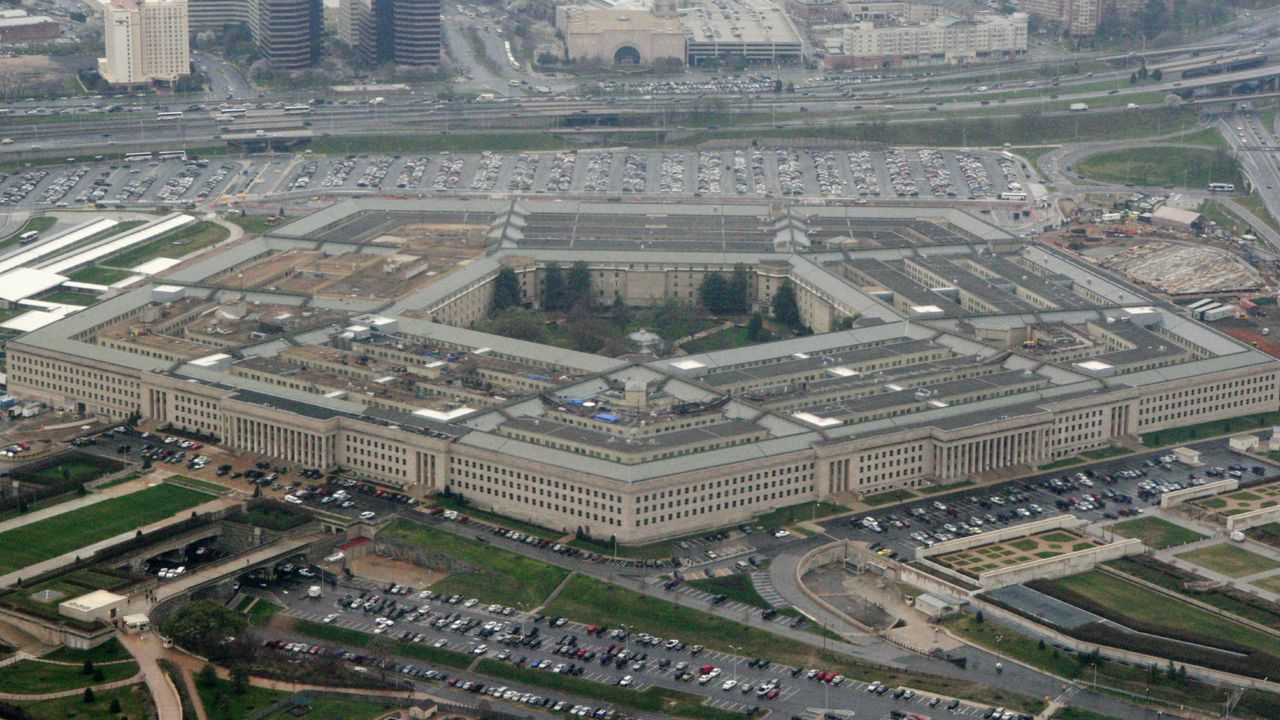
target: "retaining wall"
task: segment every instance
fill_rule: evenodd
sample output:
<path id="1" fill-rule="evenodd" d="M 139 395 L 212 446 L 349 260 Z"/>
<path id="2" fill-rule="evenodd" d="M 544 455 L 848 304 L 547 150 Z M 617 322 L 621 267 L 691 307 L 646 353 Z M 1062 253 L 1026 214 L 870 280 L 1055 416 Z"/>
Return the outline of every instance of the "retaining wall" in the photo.
<path id="1" fill-rule="evenodd" d="M 1073 530 L 1087 523 L 1071 514 L 1064 514 L 974 535 L 962 537 L 936 544 L 930 547 L 918 547 L 915 554 L 917 560 L 922 560 L 928 557 L 960 551 L 983 545 L 987 545 L 1058 529 L 1067 528 Z"/>
<path id="2" fill-rule="evenodd" d="M 1232 491 L 1238 489 L 1240 483 L 1235 479 L 1226 479 L 1199 486 L 1195 486 L 1166 493 L 1160 497 L 1160 508 L 1170 508 L 1188 501 Z"/>
<path id="3" fill-rule="evenodd" d="M 1226 531 L 1230 533 L 1238 530 L 1243 530 L 1274 522 L 1280 521 L 1280 506 L 1271 506 L 1273 507 L 1261 508 L 1231 516 L 1227 516 L 1225 520 Z"/>
<path id="4" fill-rule="evenodd" d="M 1142 542 L 1134 537 L 1117 542 L 1048 558 L 1041 559 L 1005 568 L 994 569 L 979 574 L 978 581 L 985 591 L 1042 579 L 1053 579 L 1092 570 L 1097 564 L 1144 552 L 1145 548 Z"/>

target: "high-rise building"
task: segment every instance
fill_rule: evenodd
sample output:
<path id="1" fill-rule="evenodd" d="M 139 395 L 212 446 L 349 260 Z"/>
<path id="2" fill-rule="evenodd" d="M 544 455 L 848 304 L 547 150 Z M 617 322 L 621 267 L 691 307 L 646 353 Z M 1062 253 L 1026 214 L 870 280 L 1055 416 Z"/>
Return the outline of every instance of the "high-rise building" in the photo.
<path id="1" fill-rule="evenodd" d="M 261 55 L 276 69 L 290 70 L 306 68 L 317 63 L 321 53 L 323 25 L 323 0 L 191 0 L 191 28 L 197 31 L 221 29 L 228 25 L 243 24 L 247 26 Z"/>
<path id="2" fill-rule="evenodd" d="M 188 8 L 186 0 L 112 0 L 104 12 L 105 57 L 99 59 L 99 74 L 111 84 L 135 84 L 159 81 L 172 83 L 190 73 Z"/>
<path id="3" fill-rule="evenodd" d="M 439 64 L 441 55 L 440 0 L 341 0 L 338 19 L 339 40 L 352 48 L 363 61 L 371 65 L 380 65 L 387 62 L 408 66 L 434 66 Z"/>
<path id="4" fill-rule="evenodd" d="M 1028 16 L 1022 12 L 1009 15 L 979 13 L 967 18 L 944 17 L 921 24 L 880 23 L 871 19 L 846 26 L 844 38 L 846 56 L 853 59 L 873 62 L 875 66 L 914 67 L 939 64 L 959 64 L 1008 61 L 1026 57 Z"/>

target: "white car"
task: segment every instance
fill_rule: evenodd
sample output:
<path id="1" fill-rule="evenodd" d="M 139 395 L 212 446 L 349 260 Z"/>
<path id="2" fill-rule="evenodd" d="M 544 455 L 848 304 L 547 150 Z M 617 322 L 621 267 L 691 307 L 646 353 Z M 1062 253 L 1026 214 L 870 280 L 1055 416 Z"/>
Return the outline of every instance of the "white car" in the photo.
<path id="1" fill-rule="evenodd" d="M 788 537 L 792 534 L 788 530 L 780 529 L 774 532 L 774 538 L 783 538 Z"/>
<path id="2" fill-rule="evenodd" d="M 360 513 L 359 518 L 366 521 L 374 519 L 376 517 L 376 513 L 372 511 L 365 511 Z"/>
<path id="3" fill-rule="evenodd" d="M 727 691 L 731 690 L 738 685 L 737 680 L 729 679 L 722 684 L 722 690 Z"/>
<path id="4" fill-rule="evenodd" d="M 627 675 L 618 681 L 618 685 L 625 687 L 629 686 L 633 683 L 633 678 L 631 675 Z"/>
<path id="5" fill-rule="evenodd" d="M 292 494 L 284 495 L 284 501 L 288 503 L 298 505 L 303 504 L 303 500 Z"/>

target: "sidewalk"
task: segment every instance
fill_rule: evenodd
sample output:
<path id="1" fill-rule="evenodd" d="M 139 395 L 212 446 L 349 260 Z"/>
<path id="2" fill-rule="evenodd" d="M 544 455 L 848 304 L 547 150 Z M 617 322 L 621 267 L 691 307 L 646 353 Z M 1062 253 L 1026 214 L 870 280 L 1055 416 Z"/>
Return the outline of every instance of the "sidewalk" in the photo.
<path id="1" fill-rule="evenodd" d="M 138 663 L 141 670 L 140 674 L 147 686 L 157 709 L 159 720 L 183 720 L 181 700 L 175 688 L 156 661 L 164 652 L 161 642 L 153 631 L 142 635 L 134 635 L 130 633 L 117 633 L 117 637 Z"/>

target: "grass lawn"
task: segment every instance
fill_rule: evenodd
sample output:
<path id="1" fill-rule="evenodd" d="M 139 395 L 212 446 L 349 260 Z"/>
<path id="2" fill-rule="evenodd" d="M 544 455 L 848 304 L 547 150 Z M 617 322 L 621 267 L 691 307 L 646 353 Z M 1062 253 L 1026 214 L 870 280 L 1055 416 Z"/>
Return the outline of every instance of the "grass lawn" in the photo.
<path id="1" fill-rule="evenodd" d="M 0 250 L 4 250 L 17 245 L 22 234 L 32 231 L 43 233 L 55 226 L 58 220 L 54 217 L 48 216 L 37 216 L 27 220 L 19 230 L 0 241 Z"/>
<path id="2" fill-rule="evenodd" d="M 1096 570 L 1055 580 L 1050 583 L 1083 595 L 1107 610 L 1107 617 L 1123 624 L 1130 618 L 1159 627 L 1190 629 L 1208 637 L 1217 637 L 1274 655 L 1280 655 L 1280 639 L 1185 603 L 1177 602 L 1168 597 L 1100 571 Z"/>
<path id="3" fill-rule="evenodd" d="M 1212 182 L 1224 182 L 1242 186 L 1243 179 L 1236 161 L 1222 150 L 1213 151 L 1181 146 L 1165 146 L 1157 148 L 1130 148 L 1106 151 L 1090 155 L 1077 162 L 1073 169 L 1081 175 L 1100 181 L 1141 185 L 1169 185 L 1202 189 Z"/>
<path id="4" fill-rule="evenodd" d="M 1213 545 L 1177 555 L 1178 558 L 1234 578 L 1240 577 L 1278 568 L 1280 568 L 1280 563 L 1232 544 L 1224 543 Z"/>
<path id="5" fill-rule="evenodd" d="M 491 134 L 444 134 L 439 132 L 418 134 L 382 134 L 370 136 L 325 137 L 316 139 L 310 146 L 315 154 L 403 153 L 425 153 L 445 151 L 458 152 L 480 152 L 486 150 L 497 152 L 511 152 L 529 150 L 560 150 L 569 146 L 566 142 L 549 134 L 539 133 L 499 132 Z"/>
<path id="6" fill-rule="evenodd" d="M 1109 529 L 1116 533 L 1125 537 L 1139 539 L 1150 548 L 1158 550 L 1199 540 L 1205 537 L 1199 533 L 1157 517 L 1145 517 L 1123 521 L 1110 525 Z"/>
<path id="7" fill-rule="evenodd" d="M 201 685 L 197 679 L 196 688 L 201 703 L 209 720 L 236 720 L 247 717 L 262 710 L 289 695 L 289 693 L 249 686 L 243 694 L 236 694 L 233 689 L 233 685 L 229 680 L 215 679 L 208 685 Z"/>
<path id="8" fill-rule="evenodd" d="M 85 704 L 80 695 L 50 700 L 27 702 L 22 703 L 22 708 L 38 720 L 117 720 L 124 717 L 130 720 L 141 720 L 147 717 L 147 710 L 149 706 L 149 694 L 144 684 L 138 684 L 110 690 L 95 691 L 95 703 Z M 118 700 L 121 708 L 119 713 L 113 713 L 109 711 L 112 698 Z"/>
<path id="9" fill-rule="evenodd" d="M 1042 647 L 1039 642 L 1011 627 L 992 621 L 977 624 L 973 615 L 967 614 L 946 622 L 946 626 L 955 634 L 979 646 L 998 651 L 1003 655 L 1044 671 L 1064 678 L 1089 682 L 1093 681 L 1093 666 L 1080 663 L 1073 654 L 1047 646 Z M 1119 690 L 1147 695 L 1170 703 L 1207 709 L 1219 708 L 1229 695 L 1229 691 L 1193 681 L 1183 685 L 1168 679 L 1161 668 L 1154 679 L 1142 668 L 1103 662 L 1098 668 L 1098 683 Z M 1082 718 L 1105 717 L 1094 715 L 1076 716 Z M 1063 717 L 1060 710 L 1054 719 Z M 1258 720 L 1270 716 L 1258 715 Z"/>
<path id="10" fill-rule="evenodd" d="M 1127 455 L 1132 454 L 1134 451 L 1128 448 L 1120 446 L 1109 446 L 1085 451 L 1080 454 L 1090 459 L 1098 460 Z"/>
<path id="11" fill-rule="evenodd" d="M 925 495 L 933 495 L 950 492 L 974 486 L 975 483 L 971 480 L 965 480 L 961 482 L 944 485 L 932 485 L 919 488 L 919 492 Z"/>
<path id="12" fill-rule="evenodd" d="M 356 695 L 346 698 L 314 697 L 310 704 L 310 710 L 301 716 L 315 720 L 371 720 L 382 717 L 398 706 L 384 704 L 371 697 L 364 699 Z M 293 720 L 299 716 L 292 714 L 292 708 L 283 707 L 277 711 L 265 716 L 262 720 Z"/>
<path id="13" fill-rule="evenodd" d="M 102 466 L 78 458 L 72 458 L 62 462 L 42 469 L 34 473 L 28 480 L 42 484 L 51 484 L 63 482 L 64 480 L 82 482 L 88 482 L 105 474 L 110 471 Z"/>
<path id="14" fill-rule="evenodd" d="M 873 507 L 887 504 L 903 502 L 917 497 L 915 493 L 909 490 L 901 489 L 896 489 L 866 496 L 861 500 L 866 504 Z"/>
<path id="15" fill-rule="evenodd" d="M 726 576 L 687 581 L 689 586 L 714 594 L 723 594 L 732 600 L 763 609 L 768 609 L 773 607 L 757 593 L 748 574 L 737 573 Z"/>
<path id="16" fill-rule="evenodd" d="M 1171 567 L 1157 561 L 1144 561 L 1139 557 L 1127 557 L 1108 562 L 1109 567 L 1152 583 L 1171 591 L 1191 597 L 1225 611 L 1275 629 L 1280 629 L 1280 607 L 1270 603 L 1249 593 L 1223 588 L 1202 592 L 1189 591 L 1182 584 L 1187 577 L 1198 577 L 1194 573 Z M 1265 580 L 1254 584 L 1267 588 Z M 1280 581 L 1273 577 L 1272 581 Z"/>
<path id="17" fill-rule="evenodd" d="M 452 509 L 468 516 L 529 535 L 555 540 L 563 536 L 563 533 L 499 514 L 476 508 L 467 503 L 459 501 L 457 497 L 438 494 L 433 499 L 434 505 L 448 509 Z"/>
<path id="18" fill-rule="evenodd" d="M 762 515 L 754 519 L 753 523 L 769 529 L 816 519 L 821 519 L 834 515 L 851 512 L 850 508 L 834 503 L 819 501 L 811 501 L 781 508 Z"/>
<path id="19" fill-rule="evenodd" d="M 1277 222 L 1265 205 L 1257 191 L 1248 196 L 1238 199 L 1239 204 L 1252 213 L 1275 230 L 1280 230 L 1280 222 Z"/>
<path id="20" fill-rule="evenodd" d="M 1010 148 L 1010 152 L 1028 160 L 1035 169 L 1039 171 L 1039 160 L 1045 155 L 1057 149 L 1059 146 L 1025 146 Z"/>
<path id="21" fill-rule="evenodd" d="M 99 300 L 96 294 L 70 289 L 58 289 L 53 291 L 42 294 L 37 299 L 42 301 L 61 304 L 86 306 L 94 304 Z"/>
<path id="22" fill-rule="evenodd" d="M 1039 466 L 1037 470 L 1044 471 L 1051 471 L 1061 468 L 1068 467 L 1080 464 L 1085 461 L 1078 457 L 1072 456 L 1059 459 L 1050 463 Z"/>
<path id="23" fill-rule="evenodd" d="M 229 231 L 220 225 L 207 221 L 199 221 L 132 248 L 110 258 L 110 266 L 118 268 L 128 269 L 158 257 L 179 258 L 222 241 L 229 237 Z"/>
<path id="24" fill-rule="evenodd" d="M 28 694 L 47 693 L 83 688 L 87 686 L 126 679 L 138 673 L 138 664 L 131 662 L 96 666 L 103 674 L 104 680 L 95 682 L 91 676 L 84 675 L 80 666 L 54 664 L 29 660 L 24 660 L 0 669 L 0 685 L 7 692 Z"/>
<path id="25" fill-rule="evenodd" d="M 488 545 L 460 538 L 447 532 L 397 519 L 379 535 L 381 541 L 391 540 L 420 547 L 424 551 L 438 553 L 448 557 L 451 562 L 471 565 L 468 570 L 454 572 L 432 585 L 432 589 L 444 593 L 455 593 L 512 606 L 531 608 L 542 603 L 567 575 L 569 571 Z"/>
<path id="26" fill-rule="evenodd" d="M 0 572 L 8 572 L 79 549 L 85 546 L 169 517 L 209 500 L 210 496 L 202 492 L 163 483 L 128 495 L 114 498 L 0 533 Z"/>
<path id="27" fill-rule="evenodd" d="M 1252 226 L 1225 205 L 1219 202 L 1210 200 L 1203 203 L 1201 211 L 1205 218 L 1213 222 L 1223 229 L 1235 235 L 1249 234 L 1254 232 Z"/>
<path id="28" fill-rule="evenodd" d="M 1280 412 L 1254 414 L 1157 431 L 1141 435 L 1142 443 L 1148 447 L 1157 447 L 1176 444 L 1280 424 Z"/>
<path id="29" fill-rule="evenodd" d="M 109 285 L 129 277 L 132 274 L 125 270 L 104 267 L 96 265 L 89 265 L 74 272 L 68 276 L 69 280 L 80 282 L 104 285 Z"/>
<path id="30" fill-rule="evenodd" d="M 248 234 L 261 234 L 275 227 L 281 226 L 294 218 L 257 213 L 241 215 L 236 213 L 226 215 L 226 220 L 239 226 Z M 275 222 L 268 222 L 274 217 Z"/>
<path id="31" fill-rule="evenodd" d="M 676 638 L 705 644 L 708 648 L 754 657 L 766 657 L 778 663 L 808 667 L 824 667 L 861 680 L 879 680 L 891 685 L 905 684 L 926 691 L 969 699 L 994 705 L 1015 706 L 1037 711 L 1044 706 L 1042 702 L 967 681 L 913 673 L 861 662 L 851 657 L 745 626 L 731 620 L 643 595 L 587 577 L 577 576 L 545 611 L 549 614 L 565 616 L 583 622 L 616 626 L 620 623 L 634 624 L 637 630 L 668 638 Z"/>
<path id="32" fill-rule="evenodd" d="M 601 684 L 581 678 L 518 666 L 493 660 L 485 659 L 478 664 L 477 671 L 486 675 L 573 694 L 598 701 L 672 717 L 692 718 L 698 720 L 742 720 L 745 715 L 711 707 L 703 704 L 703 698 L 689 693 L 654 686 L 642 691 L 611 685 Z"/>
<path id="33" fill-rule="evenodd" d="M 741 326 L 733 327 L 686 343 L 681 346 L 687 353 L 694 354 L 744 347 L 768 340 L 753 341 L 748 338 L 747 329 Z"/>
<path id="34" fill-rule="evenodd" d="M 387 647 L 397 654 L 445 666 L 461 669 L 468 667 L 475 658 L 468 653 L 434 647 L 428 644 L 403 642 L 387 637 L 381 637 L 367 633 L 317 622 L 301 620 L 292 620 L 292 627 L 294 631 L 316 639 L 332 642 L 348 648 L 368 648 L 375 640 L 381 643 L 391 643 Z"/>
<path id="35" fill-rule="evenodd" d="M 250 625 L 259 626 L 264 626 L 269 625 L 271 621 L 279 611 L 283 609 L 280 605 L 265 599 L 260 599 L 248 610 L 248 617 Z"/>
<path id="36" fill-rule="evenodd" d="M 131 655 L 117 639 L 113 637 L 105 643 L 89 650 L 82 650 L 66 647 L 62 647 L 45 656 L 44 659 L 62 662 L 69 662 L 82 663 L 87 660 L 97 663 L 131 659 Z"/>

